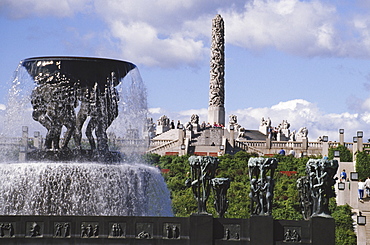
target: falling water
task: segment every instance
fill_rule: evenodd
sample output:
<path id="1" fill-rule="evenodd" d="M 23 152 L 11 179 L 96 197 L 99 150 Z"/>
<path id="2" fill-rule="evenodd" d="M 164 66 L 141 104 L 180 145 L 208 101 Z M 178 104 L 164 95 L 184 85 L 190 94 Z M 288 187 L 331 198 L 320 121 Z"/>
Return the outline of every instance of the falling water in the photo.
<path id="1" fill-rule="evenodd" d="M 112 216 L 172 216 L 170 202 L 164 197 L 168 197 L 168 191 L 159 172 L 156 168 L 141 164 L 129 164 L 111 165 L 92 163 L 28 163 L 3 164 L 0 169 L 0 174 L 2 181 L 0 188 L 0 214 L 5 215 L 86 215 L 97 216 L 101 215 Z"/>
<path id="2" fill-rule="evenodd" d="M 113 216 L 172 216 L 170 196 L 160 171 L 156 168 L 137 161 L 111 164 L 95 162 L 53 162 L 42 160 L 35 162 L 17 162 L 5 160 L 11 151 L 18 151 L 7 143 L 8 138 L 20 136 L 22 126 L 28 126 L 30 131 L 40 131 L 43 136 L 47 130 L 32 118 L 31 91 L 36 85 L 34 81 L 24 67 L 21 62 L 16 71 L 9 93 L 5 124 L 0 136 L 0 158 L 3 162 L 0 166 L 0 178 L 2 182 L 0 186 L 0 215 L 89 215 L 98 216 L 102 215 Z M 116 88 L 120 96 L 118 107 L 119 114 L 107 131 L 108 135 L 120 139 L 132 138 L 134 134 L 138 140 L 143 140 L 145 136 L 145 126 L 147 111 L 146 90 L 136 67 L 129 71 L 127 75 L 120 80 Z M 138 148 L 135 153 L 142 152 L 142 148 Z M 130 152 L 135 152 L 135 148 L 130 147 Z M 85 129 L 88 122 L 84 122 Z"/>

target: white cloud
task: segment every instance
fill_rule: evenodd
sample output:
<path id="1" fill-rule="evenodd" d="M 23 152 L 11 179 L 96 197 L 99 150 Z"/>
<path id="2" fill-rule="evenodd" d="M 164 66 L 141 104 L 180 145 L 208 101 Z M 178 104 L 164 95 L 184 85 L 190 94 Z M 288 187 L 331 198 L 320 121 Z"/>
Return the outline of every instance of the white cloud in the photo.
<path id="1" fill-rule="evenodd" d="M 208 49 L 205 49 L 202 41 L 197 41 L 183 36 L 178 33 L 176 33 L 167 38 L 163 39 L 160 38 L 160 33 L 152 26 L 147 23 L 142 22 L 138 22 L 127 25 L 120 21 L 115 21 L 111 23 L 111 35 L 115 38 L 119 40 L 118 48 L 121 50 L 121 56 L 129 60 L 135 60 L 135 63 L 144 64 L 150 66 L 177 66 L 184 63 L 195 66 L 198 61 L 208 54 Z"/>
<path id="2" fill-rule="evenodd" d="M 165 112 L 160 108 L 149 108 L 148 110 L 150 114 L 160 114 Z"/>
<path id="3" fill-rule="evenodd" d="M 0 111 L 5 111 L 6 109 L 6 105 L 2 104 L 0 104 Z"/>
<path id="4" fill-rule="evenodd" d="M 272 121 L 272 126 L 276 126 L 284 120 L 288 120 L 291 126 L 290 130 L 297 130 L 302 127 L 307 127 L 309 132 L 308 136 L 310 141 L 315 141 L 318 136 L 327 135 L 329 136 L 329 140 L 338 141 L 338 130 L 342 128 L 345 129 L 345 137 L 349 142 L 354 134 L 359 130 L 364 130 L 365 137 L 370 137 L 370 135 L 366 136 L 366 132 L 370 132 L 370 127 L 368 124 L 370 117 L 369 113 L 359 114 L 352 114 L 347 112 L 339 114 L 326 114 L 319 109 L 316 105 L 307 101 L 299 99 L 300 100 L 294 100 L 281 102 L 268 108 L 250 108 L 237 110 L 231 113 L 238 116 L 238 123 L 244 127 L 250 129 L 258 129 L 259 124 L 262 117 L 266 118 L 269 117 Z"/>
<path id="5" fill-rule="evenodd" d="M 63 0 L 57 1 L 33 0 L 2 0 L 0 4 L 1 12 L 13 18 L 23 18 L 37 16 L 43 16 L 77 18 L 83 14 L 92 15 L 106 24 L 107 29 L 102 32 L 99 28 L 95 36 L 101 35 L 106 41 L 104 47 L 96 46 L 96 53 L 101 55 L 109 53 L 113 57 L 135 60 L 136 64 L 152 66 L 173 67 L 184 65 L 196 66 L 200 60 L 209 58 L 209 42 L 211 31 L 211 20 L 217 13 L 221 13 L 225 21 L 226 42 L 230 44 L 253 50 L 257 50 L 272 47 L 284 52 L 300 56 L 370 57 L 370 31 L 369 4 L 362 0 L 358 0 L 356 4 L 340 2 L 345 6 L 339 6 L 336 2 L 320 0 L 247 0 L 243 1 L 233 0 L 226 1 L 222 0 L 181 0 L 177 1 L 163 0 L 156 1 L 138 0 Z M 119 49 L 118 54 L 111 51 Z M 81 43 L 87 42 L 81 37 Z"/>
<path id="6" fill-rule="evenodd" d="M 11 0 L 2 0 L 0 3 L 0 10 L 3 10 L 9 17 L 14 18 L 23 18 L 35 16 L 47 16 L 68 17 L 72 16 L 78 12 L 89 12 L 91 9 L 91 4 L 92 0 L 47 0 L 49 1 L 41 0 L 19 0 L 15 1 Z"/>
<path id="7" fill-rule="evenodd" d="M 256 0 L 245 5 L 245 11 L 241 13 L 237 13 L 233 11 L 226 10 L 223 16 L 226 21 L 225 25 L 227 41 L 235 45 L 252 49 L 258 48 L 273 47 L 286 52 L 306 56 L 310 56 L 319 55 L 335 49 L 336 45 L 335 40 L 335 30 L 334 28 L 336 12 L 334 6 L 326 5 L 318 1 L 278 0 Z"/>

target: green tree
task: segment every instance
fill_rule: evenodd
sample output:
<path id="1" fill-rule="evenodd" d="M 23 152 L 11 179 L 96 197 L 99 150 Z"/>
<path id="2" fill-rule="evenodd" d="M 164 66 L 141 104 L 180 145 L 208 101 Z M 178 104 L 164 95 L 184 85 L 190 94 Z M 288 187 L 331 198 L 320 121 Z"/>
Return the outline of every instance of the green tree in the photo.
<path id="1" fill-rule="evenodd" d="M 370 176 L 370 155 L 368 154 L 364 151 L 360 152 L 357 152 L 356 159 L 356 171 L 358 172 L 360 180 L 361 179 L 365 179 Z"/>
<path id="2" fill-rule="evenodd" d="M 340 153 L 339 157 L 341 162 L 352 162 L 353 160 L 352 154 L 350 150 L 346 147 L 344 145 L 340 145 L 337 147 L 333 147 L 329 149 L 328 157 L 329 159 L 333 159 L 334 157 L 334 151 L 339 151 Z"/>
<path id="3" fill-rule="evenodd" d="M 144 162 L 151 165 L 155 165 L 159 164 L 159 163 L 161 156 L 157 154 L 145 154 L 144 156 L 143 154 L 143 158 L 142 156 Z"/>

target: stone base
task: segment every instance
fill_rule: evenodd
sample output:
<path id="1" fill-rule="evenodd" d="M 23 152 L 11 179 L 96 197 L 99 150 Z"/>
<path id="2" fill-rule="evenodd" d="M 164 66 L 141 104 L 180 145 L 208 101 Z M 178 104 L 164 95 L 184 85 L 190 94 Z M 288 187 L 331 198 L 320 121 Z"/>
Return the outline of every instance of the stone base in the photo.
<path id="1" fill-rule="evenodd" d="M 254 216 L 249 219 L 238 219 L 214 218 L 210 215 L 204 215 L 194 214 L 187 218 L 173 217 L 113 216 L 0 216 L 0 224 L 4 224 L 3 234 L 0 238 L 0 244 L 134 244 L 138 245 L 145 244 L 169 244 L 174 245 L 178 244 L 187 245 L 231 244 L 236 245 L 248 244 L 269 245 L 273 244 L 280 245 L 288 244 L 295 245 L 335 245 L 335 226 L 333 218 L 313 218 L 307 221 L 273 220 L 271 216 Z"/>
<path id="2" fill-rule="evenodd" d="M 259 128 L 259 132 L 260 132 L 265 135 L 267 136 L 268 132 L 267 126 L 266 125 L 262 125 L 262 127 L 260 124 Z"/>
<path id="3" fill-rule="evenodd" d="M 224 107 L 209 107 L 208 110 L 208 121 L 212 126 L 215 122 L 216 123 L 220 124 L 225 125 L 225 111 Z"/>
<path id="4" fill-rule="evenodd" d="M 170 131 L 170 127 L 165 125 L 157 125 L 156 130 L 156 134 L 158 135 L 168 131 L 169 129 Z"/>
<path id="5" fill-rule="evenodd" d="M 103 152 L 88 150 L 71 150 L 68 148 L 63 149 L 59 149 L 58 151 L 51 150 L 45 151 L 47 150 L 37 150 L 30 152 L 26 153 L 26 160 L 29 161 L 68 161 L 89 162 L 97 162 L 112 163 L 116 163 L 123 162 L 123 157 L 120 152 L 115 152 L 111 151 Z"/>

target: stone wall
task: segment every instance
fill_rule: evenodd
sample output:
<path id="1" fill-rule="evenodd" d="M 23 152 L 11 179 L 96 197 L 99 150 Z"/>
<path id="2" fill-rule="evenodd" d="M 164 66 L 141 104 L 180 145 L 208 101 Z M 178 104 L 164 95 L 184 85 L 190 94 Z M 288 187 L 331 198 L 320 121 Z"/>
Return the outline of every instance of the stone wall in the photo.
<path id="1" fill-rule="evenodd" d="M 308 221 L 291 221 L 273 220 L 271 216 L 253 216 L 249 219 L 237 219 L 215 218 L 209 215 L 194 214 L 187 218 L 168 217 L 114 217 L 100 216 L 96 217 L 86 216 L 0 216 L 0 244 L 139 244 L 172 244 L 196 245 L 247 244 L 253 245 L 290 244 L 304 244 L 327 245 L 335 244 L 334 233 L 334 220 L 326 218 L 313 218 Z"/>

